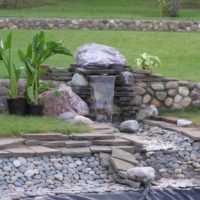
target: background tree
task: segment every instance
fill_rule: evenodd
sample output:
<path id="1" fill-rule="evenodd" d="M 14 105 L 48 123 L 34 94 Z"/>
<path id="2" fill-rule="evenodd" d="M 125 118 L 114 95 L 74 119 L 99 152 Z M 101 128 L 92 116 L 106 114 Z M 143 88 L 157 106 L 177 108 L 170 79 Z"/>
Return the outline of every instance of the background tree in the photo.
<path id="1" fill-rule="evenodd" d="M 178 12 L 180 4 L 179 0 L 159 0 L 160 8 L 161 12 L 161 16 L 164 17 L 176 17 L 178 16 Z"/>

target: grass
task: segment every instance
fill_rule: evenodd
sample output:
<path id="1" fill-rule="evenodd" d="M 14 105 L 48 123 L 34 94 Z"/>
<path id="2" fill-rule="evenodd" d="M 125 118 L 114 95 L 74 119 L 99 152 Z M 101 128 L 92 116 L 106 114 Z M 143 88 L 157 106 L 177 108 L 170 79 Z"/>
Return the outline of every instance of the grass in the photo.
<path id="1" fill-rule="evenodd" d="M 65 18 L 63 17 L 72 18 L 160 18 L 160 13 L 158 5 L 158 0 L 108 0 L 63 0 L 51 0 L 38 8 L 38 1 L 39 0 L 35 1 L 36 7 L 34 7 L 34 1 L 31 4 L 33 8 L 13 9 L 0 9 L 0 17 L 32 17 L 49 18 L 56 17 Z M 200 14 L 199 9 L 189 9 L 181 8 L 179 19 L 200 19 Z M 182 0 L 183 3 L 192 2 L 199 2 L 199 0 Z"/>
<path id="2" fill-rule="evenodd" d="M 200 63 L 199 65 L 200 40 L 199 33 L 185 33 L 163 32 L 144 32 L 122 31 L 106 31 L 78 30 L 46 30 L 47 39 L 58 41 L 63 38 L 64 42 L 64 45 L 70 49 L 74 54 L 78 47 L 86 43 L 94 42 L 112 46 L 120 50 L 120 51 L 127 59 L 129 65 L 135 66 L 135 60 L 138 56 L 140 54 L 144 52 L 159 56 L 162 61 L 162 66 L 157 68 L 154 72 L 170 77 L 174 77 L 180 79 L 200 81 Z M 39 31 L 33 30 L 13 30 L 13 59 L 16 65 L 22 65 L 18 57 L 17 52 L 18 48 L 25 50 L 28 44 L 32 39 L 33 35 Z M 70 57 L 62 56 L 54 56 L 46 63 L 58 67 L 67 67 L 71 63 L 75 63 L 75 59 Z M 0 62 L 0 77 L 7 77 L 7 72 Z M 0 34 L 5 38 L 9 31 L 7 30 L 0 30 Z"/>
<path id="3" fill-rule="evenodd" d="M 18 136 L 24 133 L 39 133 L 52 132 L 67 133 L 78 132 L 82 133 L 91 131 L 89 127 L 88 126 L 80 125 L 74 125 L 70 124 L 65 121 L 59 120 L 53 117 L 45 117 L 47 116 L 41 117 L 30 117 L 26 116 L 26 117 L 13 116 L 6 114 L 0 114 L 0 120 L 1 124 L 0 133 L 0 137 L 4 137 L 11 136 L 15 135 Z"/>
<path id="4" fill-rule="evenodd" d="M 162 114 L 166 115 L 170 115 L 171 116 L 183 118 L 191 120 L 194 124 L 199 125 L 200 125 L 200 109 L 196 108 L 187 108 L 189 109 L 181 110 L 169 110 L 162 113 Z"/>

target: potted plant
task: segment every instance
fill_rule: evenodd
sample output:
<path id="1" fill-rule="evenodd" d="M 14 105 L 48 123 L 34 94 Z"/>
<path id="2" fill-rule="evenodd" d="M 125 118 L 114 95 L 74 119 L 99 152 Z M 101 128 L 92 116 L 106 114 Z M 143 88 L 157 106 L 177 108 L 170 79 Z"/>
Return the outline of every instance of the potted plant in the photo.
<path id="1" fill-rule="evenodd" d="M 28 104 L 27 111 L 28 109 L 28 114 L 33 115 L 42 115 L 43 106 L 39 102 L 39 98 L 41 87 L 40 81 L 40 76 L 44 73 L 44 69 L 41 68 L 42 63 L 48 59 L 50 57 L 57 54 L 63 54 L 69 56 L 73 56 L 68 49 L 62 46 L 62 41 L 58 42 L 50 41 L 46 42 L 45 34 L 42 30 L 39 34 L 37 34 L 33 37 L 33 41 L 28 46 L 26 53 L 20 50 L 18 52 L 21 59 L 24 62 L 26 70 L 27 78 L 27 83 L 26 92 Z"/>
<path id="2" fill-rule="evenodd" d="M 20 77 L 22 69 L 23 68 L 17 68 L 14 63 L 13 64 L 11 58 L 12 38 L 12 33 L 9 33 L 6 40 L 4 42 L 1 37 L 0 40 L 0 60 L 5 66 L 7 70 L 10 83 L 9 82 L 8 94 L 10 98 L 8 100 L 7 98 L 8 109 L 10 114 L 23 115 L 25 114 L 26 103 L 26 99 L 22 97 L 19 97 L 18 90 L 18 81 Z"/>
<path id="3" fill-rule="evenodd" d="M 152 55 L 146 54 L 148 53 L 144 53 L 140 55 L 136 60 L 137 67 L 142 67 L 142 69 L 146 70 L 150 70 L 152 73 L 153 68 L 155 68 L 161 64 L 161 59 L 160 61 L 159 57 Z"/>

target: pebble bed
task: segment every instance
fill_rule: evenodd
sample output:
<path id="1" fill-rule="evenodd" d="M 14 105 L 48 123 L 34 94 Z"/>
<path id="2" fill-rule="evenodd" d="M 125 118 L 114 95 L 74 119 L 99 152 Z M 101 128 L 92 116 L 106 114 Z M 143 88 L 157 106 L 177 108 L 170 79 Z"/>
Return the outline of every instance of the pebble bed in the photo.
<path id="1" fill-rule="evenodd" d="M 146 149 L 149 151 L 146 153 L 135 153 L 136 158 L 139 162 L 139 166 L 149 166 L 153 167 L 156 171 L 156 176 L 157 180 L 162 178 L 183 179 L 188 179 L 193 178 L 197 179 L 200 178 L 200 142 L 196 142 L 191 139 L 180 134 L 172 131 L 162 129 L 158 127 L 152 127 L 145 125 L 140 130 L 137 135 L 141 136 L 146 143 Z"/>
<path id="2" fill-rule="evenodd" d="M 100 158 L 98 154 L 87 158 L 74 158 L 67 156 L 49 156 L 26 158 L 21 157 L 17 158 L 3 159 L 0 160 L 0 194 L 1 198 L 10 197 L 7 199 L 19 199 L 31 197 L 36 197 L 42 195 L 53 194 L 61 194 L 68 193 L 66 194 L 95 192 L 99 193 L 117 191 L 122 191 L 131 190 L 131 188 L 120 184 L 116 184 L 112 175 L 112 171 L 105 168 L 100 165 Z"/>

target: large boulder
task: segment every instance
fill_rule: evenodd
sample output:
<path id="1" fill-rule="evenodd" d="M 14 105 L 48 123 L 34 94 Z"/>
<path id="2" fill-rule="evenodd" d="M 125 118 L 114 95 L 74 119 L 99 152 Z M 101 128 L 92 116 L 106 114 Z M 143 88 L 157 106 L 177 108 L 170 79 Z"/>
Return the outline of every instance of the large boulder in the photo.
<path id="1" fill-rule="evenodd" d="M 138 131 L 139 129 L 139 125 L 137 121 L 133 120 L 129 120 L 122 122 L 120 125 L 120 131 L 126 133 L 133 133 Z"/>
<path id="2" fill-rule="evenodd" d="M 129 179 L 137 181 L 144 183 L 149 183 L 153 181 L 154 181 L 155 177 L 155 170 L 151 167 L 133 167 L 135 168 L 131 168 L 127 170 L 127 175 Z"/>
<path id="3" fill-rule="evenodd" d="M 57 92 L 53 89 L 45 92 L 40 95 L 40 101 L 44 106 L 43 114 L 46 115 L 51 116 L 58 115 L 62 113 L 69 112 L 76 114 L 82 115 L 86 115 L 89 114 L 89 109 L 86 103 L 78 96 L 74 93 L 70 87 L 64 84 L 61 84 Z"/>
<path id="4" fill-rule="evenodd" d="M 93 43 L 91 44 L 86 44 L 78 48 L 76 54 L 76 60 L 78 65 L 83 67 L 85 66 L 92 65 L 99 66 L 103 66 L 107 67 L 108 66 L 117 64 L 118 65 L 126 65 L 127 63 L 125 57 L 117 50 L 115 48 L 103 45 Z"/>

